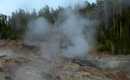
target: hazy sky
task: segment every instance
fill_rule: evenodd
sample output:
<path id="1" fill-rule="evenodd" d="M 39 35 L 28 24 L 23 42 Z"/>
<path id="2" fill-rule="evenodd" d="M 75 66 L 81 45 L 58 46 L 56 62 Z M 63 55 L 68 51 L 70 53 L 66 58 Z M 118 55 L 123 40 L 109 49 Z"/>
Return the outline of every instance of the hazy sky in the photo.
<path id="1" fill-rule="evenodd" d="M 9 15 L 14 11 L 21 8 L 22 9 L 29 10 L 30 11 L 34 9 L 38 10 L 47 5 L 51 7 L 56 8 L 59 6 L 64 6 L 65 7 L 70 5 L 81 4 L 81 5 L 85 2 L 83 1 L 87 1 L 92 2 L 90 3 L 97 1 L 95 0 L 1 0 L 0 5 L 0 13 L 6 14 Z"/>

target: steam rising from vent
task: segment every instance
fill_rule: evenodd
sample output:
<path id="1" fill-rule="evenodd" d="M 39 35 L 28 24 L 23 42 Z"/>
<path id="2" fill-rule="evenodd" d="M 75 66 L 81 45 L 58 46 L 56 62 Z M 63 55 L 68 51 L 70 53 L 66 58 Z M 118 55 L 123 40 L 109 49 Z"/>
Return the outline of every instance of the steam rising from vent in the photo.
<path id="1" fill-rule="evenodd" d="M 28 25 L 28 31 L 26 32 L 25 41 L 25 42 L 26 44 L 30 44 L 31 45 L 35 43 L 36 46 L 36 43 L 41 42 L 42 42 L 46 39 L 44 38 L 47 38 L 47 33 L 48 33 L 51 26 L 47 20 L 43 18 L 38 18 L 38 19 L 31 21 L 30 22 Z M 30 41 L 28 42 L 26 42 L 26 41 Z"/>
<path id="2" fill-rule="evenodd" d="M 58 54 L 62 54 L 67 57 L 80 57 L 87 53 L 87 52 L 89 49 L 92 42 L 90 44 L 90 41 L 92 41 L 94 31 L 95 31 L 92 25 L 92 24 L 94 21 L 84 18 L 80 15 L 75 10 L 69 9 L 65 9 L 67 10 L 64 10 L 62 15 L 59 16 L 59 20 L 57 20 L 56 24 L 54 25 L 53 25 L 46 20 L 47 19 L 41 18 L 41 17 L 35 20 L 30 22 L 28 26 L 29 26 L 29 30 L 27 32 L 25 39 L 26 44 L 38 46 L 40 46 L 42 50 L 41 44 L 45 45 L 43 44 L 45 43 L 47 45 L 52 46 L 52 44 L 56 47 L 57 45 L 58 49 L 57 47 L 56 51 L 61 51 L 61 53 L 56 53 Z M 87 33 L 86 35 L 83 31 L 85 29 L 89 29 Z M 62 18 L 63 20 L 64 21 L 60 21 Z M 53 54 L 53 53 L 54 52 L 50 53 Z M 87 39 L 86 37 L 87 35 Z"/>
<path id="3" fill-rule="evenodd" d="M 36 58 L 34 59 L 33 60 L 31 64 L 25 65 L 17 70 L 15 74 L 15 76 L 16 76 L 14 80 L 48 80 L 46 75 L 54 75 L 55 69 L 58 63 L 59 64 L 60 62 L 62 57 L 74 58 L 75 57 L 82 57 L 87 54 L 87 53 L 91 47 L 93 39 L 93 35 L 95 31 L 95 28 L 93 27 L 94 21 L 82 17 L 79 13 L 74 10 L 69 9 L 65 9 L 67 10 L 63 11 L 63 14 L 60 15 L 58 20 L 57 20 L 56 24 L 53 25 L 46 20 L 45 18 L 41 17 L 35 20 L 31 21 L 30 22 L 28 25 L 28 31 L 26 32 L 25 39 L 25 44 L 32 46 L 36 46 L 40 48 L 39 54 L 38 54 Z M 84 32 L 84 29 L 87 29 L 88 33 Z M 54 80 L 53 78 L 52 80 Z"/>
<path id="4" fill-rule="evenodd" d="M 88 44 L 87 40 L 85 40 L 85 37 L 83 33 L 83 29 L 85 29 L 86 24 L 86 20 L 83 18 L 78 14 L 76 14 L 76 12 L 72 10 L 68 10 L 66 11 L 65 11 L 63 16 L 67 17 L 66 18 L 65 21 L 61 24 L 60 29 L 61 27 L 61 30 L 66 37 L 67 35 L 68 40 L 70 40 L 70 43 L 73 45 L 68 45 L 66 49 L 62 50 L 65 52 L 63 52 L 65 56 L 70 57 L 81 56 L 86 53 L 87 53 L 89 47 Z"/>

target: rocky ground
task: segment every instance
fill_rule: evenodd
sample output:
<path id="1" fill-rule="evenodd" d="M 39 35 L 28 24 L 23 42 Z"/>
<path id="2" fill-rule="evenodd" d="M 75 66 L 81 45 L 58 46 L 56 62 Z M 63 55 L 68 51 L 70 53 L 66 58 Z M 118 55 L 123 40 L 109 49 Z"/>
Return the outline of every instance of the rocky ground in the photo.
<path id="1" fill-rule="evenodd" d="M 127 56 L 121 55 L 117 56 L 107 55 L 96 55 L 91 53 L 91 54 L 86 57 L 86 59 L 65 59 L 64 57 L 63 62 L 63 63 L 56 65 L 53 74 L 46 74 L 46 78 L 47 76 L 48 78 L 42 80 L 130 80 L 130 67 L 129 69 L 130 63 L 130 57 L 128 54 Z M 23 43 L 19 41 L 0 41 L 0 80 L 14 80 L 11 78 L 15 76 L 14 74 L 19 66 L 23 66 L 25 64 L 30 64 L 36 56 L 32 53 L 35 53 L 39 50 L 35 48 L 23 45 Z M 31 80 L 36 80 L 34 79 L 28 79 Z M 26 79 L 22 79 L 20 80 L 24 80 Z M 41 80 L 43 79 L 39 79 L 37 80 Z M 17 80 L 16 78 L 15 80 Z"/>

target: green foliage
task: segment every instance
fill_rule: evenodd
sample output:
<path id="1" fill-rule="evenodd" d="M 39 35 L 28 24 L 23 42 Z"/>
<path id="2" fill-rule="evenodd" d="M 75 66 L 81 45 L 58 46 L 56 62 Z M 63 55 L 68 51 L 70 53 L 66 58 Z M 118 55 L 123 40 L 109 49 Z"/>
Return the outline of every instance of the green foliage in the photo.
<path id="1" fill-rule="evenodd" d="M 22 38 L 22 36 L 27 28 L 27 25 L 30 19 L 31 19 L 36 16 L 32 13 L 33 14 L 28 14 L 30 13 L 23 11 L 25 10 L 20 9 L 20 10 L 12 14 L 12 15 L 9 19 L 9 24 L 11 27 L 13 32 L 14 32 L 16 39 L 18 39 Z M 33 16 L 32 17 L 32 15 L 33 15 Z"/>
<path id="2" fill-rule="evenodd" d="M 34 11 L 30 13 L 25 11 L 21 9 L 17 11 L 12 13 L 12 16 L 8 17 L 4 15 L 1 15 L 0 18 L 0 39 L 22 39 L 26 30 L 27 30 L 27 28 L 29 21 L 33 20 L 40 17 L 46 18 L 50 23 L 55 24 L 56 19 L 57 21 L 58 15 L 62 10 L 62 8 L 60 8 L 56 10 L 50 10 L 50 8 L 48 6 L 42 9 L 37 13 L 34 9 Z"/>
<path id="3" fill-rule="evenodd" d="M 38 16 L 39 17 L 43 17 L 47 19 L 50 23 L 54 24 L 56 21 L 60 12 L 62 11 L 62 8 L 60 8 L 56 10 L 50 9 L 47 5 L 46 7 L 40 10 Z"/>
<path id="4" fill-rule="evenodd" d="M 130 54 L 130 7 L 123 7 L 123 5 L 118 5 L 117 7 L 118 2 L 115 7 L 115 4 L 113 4 L 112 8 L 111 6 L 110 12 L 107 12 L 109 10 L 103 11 L 102 9 L 102 13 L 105 15 L 97 15 L 101 18 L 102 17 L 103 19 L 100 19 L 99 18 L 100 22 L 98 29 L 97 42 L 97 49 L 100 51 L 111 51 L 111 53 L 116 54 Z M 107 19 L 106 17 L 107 15 Z"/>
<path id="5" fill-rule="evenodd" d="M 5 15 L 0 15 L 0 38 L 3 39 L 13 39 L 14 38 L 14 34 L 11 28 L 8 23 L 7 18 Z"/>

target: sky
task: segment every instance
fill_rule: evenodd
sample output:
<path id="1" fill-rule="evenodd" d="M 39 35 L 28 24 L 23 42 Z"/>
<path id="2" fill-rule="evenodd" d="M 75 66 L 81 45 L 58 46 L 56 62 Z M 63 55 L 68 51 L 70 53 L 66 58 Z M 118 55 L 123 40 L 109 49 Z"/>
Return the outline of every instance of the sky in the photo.
<path id="1" fill-rule="evenodd" d="M 59 7 L 60 6 L 67 7 L 71 5 L 79 4 L 83 5 L 84 1 L 89 1 L 91 3 L 97 1 L 95 0 L 1 0 L 0 5 L 0 13 L 8 15 L 11 15 L 11 13 L 19 9 L 23 9 L 28 11 L 32 11 L 34 9 L 38 11 L 39 10 L 43 7 L 45 7 L 47 5 L 52 8 L 54 8 L 54 9 Z"/>

